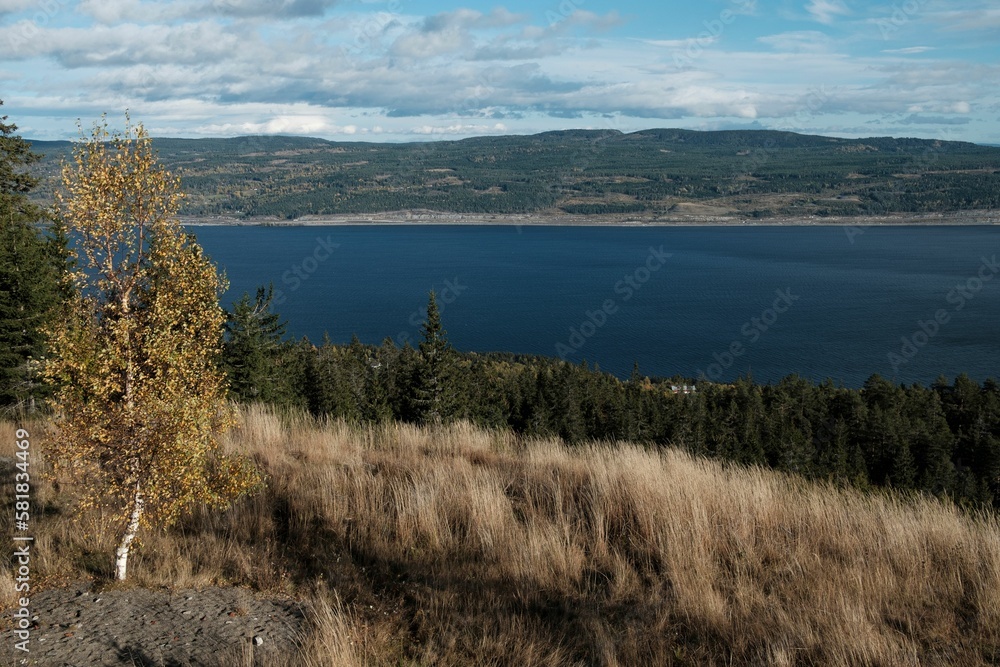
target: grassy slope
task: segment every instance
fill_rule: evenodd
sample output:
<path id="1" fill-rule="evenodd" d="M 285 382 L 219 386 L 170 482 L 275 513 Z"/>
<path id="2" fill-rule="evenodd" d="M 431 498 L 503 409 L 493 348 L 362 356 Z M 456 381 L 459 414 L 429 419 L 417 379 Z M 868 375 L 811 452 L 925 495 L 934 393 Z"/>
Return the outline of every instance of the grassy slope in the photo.
<path id="1" fill-rule="evenodd" d="M 222 139 L 156 139 L 164 165 L 181 175 L 187 196 L 183 214 L 286 218 L 344 213 L 366 213 L 415 209 L 470 213 L 620 214 L 625 216 L 674 217 L 690 214 L 748 216 L 960 211 L 1000 207 L 1000 149 L 967 143 L 893 138 L 842 139 L 771 131 L 699 132 L 660 128 L 625 134 L 615 131 L 562 131 L 529 136 L 484 137 L 427 143 L 383 144 L 269 136 Z M 70 150 L 68 142 L 36 142 L 35 149 L 47 156 L 38 169 L 45 180 L 36 195 L 48 201 L 58 176 L 58 162 Z"/>
<path id="2" fill-rule="evenodd" d="M 488 433 L 462 425 L 435 431 L 396 424 L 357 429 L 338 424 L 318 426 L 305 419 L 281 419 L 259 408 L 243 410 L 243 429 L 228 437 L 227 446 L 250 451 L 271 476 L 268 491 L 219 516 L 201 513 L 176 530 L 147 536 L 132 566 L 137 586 L 237 584 L 309 598 L 316 610 L 314 630 L 288 664 L 321 665 L 549 665 L 742 664 L 987 665 L 1000 658 L 1000 530 L 995 517 L 968 517 L 934 500 L 859 495 L 771 473 L 696 460 L 675 451 L 654 451 L 626 443 L 598 444 L 571 449 L 556 441 L 521 441 L 507 433 Z M 36 482 L 36 505 L 48 504 L 50 515 L 36 518 L 36 576 L 52 581 L 111 572 L 111 540 L 97 536 L 98 517 L 88 514 L 75 526 L 65 505 L 73 486 L 65 479 L 59 489 Z M 12 455 L 13 425 L 1 425 L 3 456 Z M 35 473 L 45 443 L 35 434 Z M 9 602 L 13 582 L 4 570 L 2 589 Z M 9 535 L 11 512 L 3 512 L 0 524 Z"/>

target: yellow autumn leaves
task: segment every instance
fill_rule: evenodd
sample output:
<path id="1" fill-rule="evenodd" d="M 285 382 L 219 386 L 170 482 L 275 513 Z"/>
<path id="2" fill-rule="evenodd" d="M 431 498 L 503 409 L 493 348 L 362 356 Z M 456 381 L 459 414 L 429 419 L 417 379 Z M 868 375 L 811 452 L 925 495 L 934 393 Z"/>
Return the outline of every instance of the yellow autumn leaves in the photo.
<path id="1" fill-rule="evenodd" d="M 222 506 L 259 484 L 259 477 L 249 462 L 222 458 L 216 437 L 232 424 L 225 377 L 217 366 L 224 316 L 218 301 L 222 286 L 216 270 L 193 239 L 185 234 L 175 216 L 180 198 L 179 181 L 160 166 L 145 128 L 128 123 L 123 133 L 109 133 L 106 123 L 97 125 L 91 135 L 76 146 L 73 161 L 63 166 L 63 191 L 57 198 L 57 213 L 75 240 L 76 269 L 70 276 L 74 294 L 61 321 L 49 332 L 52 352 L 45 374 L 59 386 L 55 400 L 59 430 L 53 447 L 57 466 L 80 471 L 76 478 L 86 489 L 86 501 L 111 508 L 125 536 L 132 518 L 142 525 L 172 524 L 184 509 L 201 502 Z"/>

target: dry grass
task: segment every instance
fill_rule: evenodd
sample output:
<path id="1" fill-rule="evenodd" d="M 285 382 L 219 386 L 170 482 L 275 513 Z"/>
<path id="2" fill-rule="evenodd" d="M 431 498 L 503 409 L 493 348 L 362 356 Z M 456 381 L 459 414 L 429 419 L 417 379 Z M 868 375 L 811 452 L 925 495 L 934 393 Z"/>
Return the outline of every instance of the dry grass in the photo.
<path id="1" fill-rule="evenodd" d="M 618 442 L 570 449 L 556 441 L 522 441 L 507 432 L 487 432 L 462 424 L 438 430 L 399 425 L 356 429 L 340 423 L 315 424 L 305 417 L 281 417 L 257 407 L 243 410 L 243 429 L 230 435 L 226 446 L 251 452 L 271 476 L 267 492 L 222 514 L 200 513 L 175 530 L 146 536 L 132 568 L 136 586 L 244 584 L 309 600 L 313 627 L 289 665 L 733 665 L 988 665 L 1000 659 L 1000 528 L 994 516 L 971 517 L 935 500 L 862 495 L 767 472 L 697 460 L 676 451 L 656 451 Z M 59 509 L 71 486 L 35 485 L 52 516 L 35 520 L 39 572 L 50 579 L 108 575 L 112 540 L 101 536 L 99 515 L 73 522 Z M 13 440 L 12 425 L 0 426 L 5 449 Z M 231 664 L 249 664 L 243 655 Z"/>

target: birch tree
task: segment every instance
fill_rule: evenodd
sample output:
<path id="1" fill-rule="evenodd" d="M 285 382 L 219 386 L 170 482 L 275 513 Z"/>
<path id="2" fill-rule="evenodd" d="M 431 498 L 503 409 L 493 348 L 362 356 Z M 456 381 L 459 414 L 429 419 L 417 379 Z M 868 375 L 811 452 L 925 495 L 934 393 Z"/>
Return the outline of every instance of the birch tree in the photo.
<path id="1" fill-rule="evenodd" d="M 232 424 L 224 374 L 217 368 L 224 317 L 218 298 L 223 287 L 215 269 L 192 237 L 184 233 L 175 215 L 181 197 L 178 180 L 159 165 L 148 134 L 141 125 L 127 124 L 124 132 L 110 133 L 105 121 L 75 147 L 73 160 L 63 166 L 63 190 L 57 197 L 57 212 L 75 242 L 76 270 L 69 276 L 75 287 L 65 316 L 50 333 L 52 355 L 46 366 L 47 377 L 58 386 L 55 402 L 58 429 L 53 451 L 57 470 L 69 468 L 85 488 L 83 504 L 109 508 L 119 535 L 115 558 L 115 578 L 123 581 L 133 543 L 142 527 L 171 525 L 187 509 L 201 502 L 223 507 L 258 483 L 257 474 L 245 459 L 220 454 L 217 436 Z"/>

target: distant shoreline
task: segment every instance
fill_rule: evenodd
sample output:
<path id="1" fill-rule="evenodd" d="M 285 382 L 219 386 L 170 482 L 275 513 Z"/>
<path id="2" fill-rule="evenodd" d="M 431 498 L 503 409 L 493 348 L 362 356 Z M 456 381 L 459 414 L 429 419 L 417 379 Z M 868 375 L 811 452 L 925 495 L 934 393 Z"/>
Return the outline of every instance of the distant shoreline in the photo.
<path id="1" fill-rule="evenodd" d="M 934 225 L 979 226 L 1000 224 L 1000 210 L 962 211 L 943 213 L 890 214 L 874 216 L 777 216 L 762 218 L 753 218 L 731 215 L 696 215 L 692 214 L 647 216 L 613 215 L 570 215 L 563 213 L 501 214 L 469 214 L 416 210 L 366 214 L 342 214 L 304 217 L 291 220 L 272 218 L 254 218 L 248 219 L 223 216 L 179 216 L 182 224 L 192 226 L 354 226 L 377 225 L 488 225 L 537 226 L 612 226 L 616 227 L 697 226 L 741 227 L 760 226 L 871 226 L 875 225 L 896 226 Z"/>

